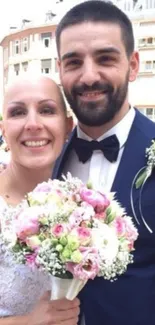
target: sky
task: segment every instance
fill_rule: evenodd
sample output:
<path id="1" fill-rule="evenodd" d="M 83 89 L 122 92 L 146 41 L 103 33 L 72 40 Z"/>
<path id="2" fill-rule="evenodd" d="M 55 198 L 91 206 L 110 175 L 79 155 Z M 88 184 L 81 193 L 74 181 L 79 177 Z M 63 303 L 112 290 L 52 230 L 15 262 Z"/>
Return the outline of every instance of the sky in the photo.
<path id="1" fill-rule="evenodd" d="M 63 11 L 64 14 L 64 9 L 61 8 L 65 8 L 65 10 L 70 7 L 77 3 L 83 1 L 73 0 L 63 0 L 63 3 L 59 4 L 55 4 L 60 1 L 58 0 L 6 0 L 2 1 L 2 0 L 0 2 L 0 39 L 2 39 L 8 32 L 9 34 L 9 27 L 14 26 L 20 26 L 21 24 L 22 19 L 27 19 L 32 20 L 36 22 L 41 22 L 43 23 L 45 18 L 45 14 L 48 10 L 57 11 Z"/>
<path id="2" fill-rule="evenodd" d="M 34 24 L 43 24 L 45 21 L 45 15 L 47 11 L 51 10 L 54 12 L 58 13 L 60 17 L 64 15 L 65 11 L 66 11 L 72 7 L 83 0 L 63 0 L 63 3 L 55 4 L 60 1 L 58 0 L 5 0 L 1 0 L 0 3 L 0 41 L 7 35 L 10 33 L 10 27 L 16 27 L 20 29 L 22 25 L 22 20 L 25 19 L 32 20 Z M 2 89 L 2 50 L 0 46 L 0 89 Z M 1 111 L 2 99 L 0 93 L 0 113 Z"/>
<path id="3" fill-rule="evenodd" d="M 5 1 L 1 1 L 0 8 L 0 38 L 1 38 L 6 35 L 5 34 L 9 32 L 9 27 L 12 26 L 20 26 L 22 19 L 44 20 L 45 14 L 45 12 L 52 9 L 55 5 L 56 0 L 40 0 L 42 1 L 34 0 L 3 0 Z"/>

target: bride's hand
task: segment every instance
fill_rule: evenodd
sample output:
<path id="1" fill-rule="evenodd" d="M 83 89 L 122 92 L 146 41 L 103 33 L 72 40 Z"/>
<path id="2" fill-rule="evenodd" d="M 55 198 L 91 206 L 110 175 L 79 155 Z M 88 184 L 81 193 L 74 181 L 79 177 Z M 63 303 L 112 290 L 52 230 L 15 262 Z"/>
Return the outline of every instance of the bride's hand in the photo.
<path id="1" fill-rule="evenodd" d="M 79 304 L 79 300 L 76 298 L 72 301 L 70 301 L 66 299 L 61 299 L 53 301 L 50 300 L 51 292 L 46 292 L 41 298 L 32 312 L 28 315 L 27 324 L 36 325 L 57 325 L 61 324 L 62 325 L 77 325 L 78 321 L 79 312 L 80 312 Z"/>

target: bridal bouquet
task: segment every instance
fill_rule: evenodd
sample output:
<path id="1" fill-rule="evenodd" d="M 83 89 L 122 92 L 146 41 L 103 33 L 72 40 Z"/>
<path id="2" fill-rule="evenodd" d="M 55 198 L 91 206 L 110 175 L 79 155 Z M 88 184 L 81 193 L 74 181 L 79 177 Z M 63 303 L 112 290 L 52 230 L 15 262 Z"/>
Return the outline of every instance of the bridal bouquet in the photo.
<path id="1" fill-rule="evenodd" d="M 107 194 L 94 190 L 88 185 L 84 185 L 79 179 L 74 178 L 69 174 L 62 181 L 58 180 L 51 180 L 40 184 L 30 193 L 28 193 L 26 198 L 28 205 L 17 215 L 13 224 L 14 232 L 10 238 L 6 236 L 8 244 L 17 262 L 29 265 L 30 267 L 43 269 L 51 275 L 52 297 L 54 299 L 65 297 L 69 299 L 75 298 L 84 285 L 89 279 L 93 279 L 97 276 L 103 277 L 108 280 L 113 280 L 119 275 L 125 272 L 128 264 L 133 262 L 133 258 L 131 253 L 134 249 L 134 243 L 138 235 L 137 231 L 130 217 L 126 216 L 125 212 L 117 202 L 112 194 Z"/>

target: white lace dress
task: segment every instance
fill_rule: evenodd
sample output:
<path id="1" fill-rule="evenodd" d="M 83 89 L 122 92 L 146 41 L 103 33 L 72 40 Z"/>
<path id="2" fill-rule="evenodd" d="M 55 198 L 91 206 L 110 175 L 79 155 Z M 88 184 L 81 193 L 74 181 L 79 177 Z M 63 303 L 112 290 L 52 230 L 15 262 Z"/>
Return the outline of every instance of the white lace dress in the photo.
<path id="1" fill-rule="evenodd" d="M 50 278 L 42 272 L 38 270 L 32 271 L 28 266 L 15 264 L 12 255 L 6 251 L 6 247 L 3 245 L 0 239 L 0 317 L 16 315 L 22 315 L 32 310 L 39 298 L 45 291 L 50 290 Z M 13 208 L 7 205 L 3 198 L 0 197 L 0 220 L 1 232 L 3 232 L 6 227 L 8 231 L 11 231 L 13 218 L 12 211 Z M 19 212 L 19 206 L 13 209 L 16 214 L 17 208 Z M 23 204 L 26 205 L 26 202 L 23 202 L 21 206 L 23 209 Z"/>

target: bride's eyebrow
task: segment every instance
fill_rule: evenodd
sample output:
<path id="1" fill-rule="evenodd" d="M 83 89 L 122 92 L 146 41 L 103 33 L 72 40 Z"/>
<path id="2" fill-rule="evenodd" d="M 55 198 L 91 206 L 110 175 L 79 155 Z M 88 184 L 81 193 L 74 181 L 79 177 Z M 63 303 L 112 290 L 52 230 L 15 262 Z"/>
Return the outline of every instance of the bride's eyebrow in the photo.
<path id="1" fill-rule="evenodd" d="M 8 105 L 13 105 L 11 104 L 20 105 L 24 105 L 24 102 L 20 101 L 11 101 L 6 104 Z"/>
<path id="2" fill-rule="evenodd" d="M 40 104 L 48 102 L 51 102 L 52 104 L 56 104 L 56 101 L 51 98 L 47 99 L 41 100 L 38 102 Z"/>

